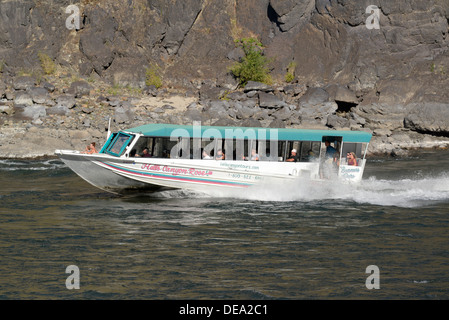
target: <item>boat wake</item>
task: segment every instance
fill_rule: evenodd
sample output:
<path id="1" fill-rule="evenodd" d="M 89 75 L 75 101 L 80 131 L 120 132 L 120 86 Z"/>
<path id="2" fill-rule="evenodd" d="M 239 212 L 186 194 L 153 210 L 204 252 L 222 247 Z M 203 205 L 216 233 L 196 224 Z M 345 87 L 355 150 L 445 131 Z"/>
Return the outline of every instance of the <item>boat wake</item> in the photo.
<path id="1" fill-rule="evenodd" d="M 42 171 L 49 170 L 62 169 L 66 168 L 66 165 L 60 161 L 52 159 L 48 160 L 33 160 L 29 161 L 25 160 L 20 160 L 0 159 L 0 171 Z"/>
<path id="2" fill-rule="evenodd" d="M 335 200 L 352 201 L 357 203 L 387 206 L 410 207 L 416 207 L 425 205 L 434 202 L 445 201 L 449 200 L 449 176 L 439 176 L 441 177 L 431 178 L 388 180 L 383 179 L 379 180 L 374 177 L 364 180 L 356 184 L 345 183 L 341 181 L 325 181 L 321 183 L 314 182 L 302 184 L 298 182 L 294 185 L 273 187 L 266 191 L 263 197 L 273 201 L 324 201 Z M 262 190 L 258 190 L 254 195 L 259 195 Z"/>
<path id="3" fill-rule="evenodd" d="M 323 201 L 327 202 L 336 200 L 364 204 L 404 207 L 418 207 L 428 205 L 437 202 L 449 201 L 449 175 L 444 174 L 438 177 L 393 180 L 379 179 L 372 177 L 355 184 L 347 183 L 340 181 L 297 181 L 281 184 L 272 183 L 255 186 L 242 190 L 211 191 L 206 194 L 188 191 L 175 190 L 158 193 L 157 197 L 166 198 L 176 198 L 180 197 L 195 198 L 205 198 L 209 197 L 220 198 L 230 198 L 246 200 L 281 202 L 319 202 Z"/>
<path id="4" fill-rule="evenodd" d="M 282 183 L 269 182 L 244 189 L 233 189 L 216 191 L 211 190 L 206 193 L 202 193 L 188 190 L 179 190 L 163 191 L 149 194 L 151 198 L 168 199 L 194 199 L 225 198 L 259 201 L 281 202 L 285 201 L 294 202 L 320 202 L 341 201 L 386 206 L 409 207 L 418 207 L 440 202 L 449 202 L 449 172 L 444 172 L 434 176 L 427 176 L 420 175 L 415 177 L 395 179 L 378 179 L 374 176 L 355 184 L 347 183 L 340 181 L 307 181 L 303 180 L 289 181 Z M 66 165 L 58 160 L 40 160 L 36 161 L 14 160 L 0 160 L 0 171 L 8 172 L 15 171 L 19 172 L 54 170 L 67 170 Z"/>

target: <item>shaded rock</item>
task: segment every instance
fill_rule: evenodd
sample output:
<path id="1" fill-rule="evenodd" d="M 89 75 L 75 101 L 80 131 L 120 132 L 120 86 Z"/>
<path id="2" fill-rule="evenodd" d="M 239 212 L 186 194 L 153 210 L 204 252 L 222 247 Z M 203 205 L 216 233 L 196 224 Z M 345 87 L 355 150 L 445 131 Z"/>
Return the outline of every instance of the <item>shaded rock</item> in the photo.
<path id="1" fill-rule="evenodd" d="M 253 106 L 247 106 L 239 103 L 235 103 L 234 106 L 236 112 L 235 115 L 237 119 L 246 119 L 254 116 L 254 115 L 258 110 L 259 109 Z"/>
<path id="2" fill-rule="evenodd" d="M 6 96 L 6 88 L 7 90 L 6 84 L 2 81 L 0 81 L 0 99 Z"/>
<path id="3" fill-rule="evenodd" d="M 207 85 L 202 85 L 199 91 L 199 94 L 200 100 L 212 100 L 219 99 L 224 96 L 227 90 L 223 88 L 215 86 L 216 85 L 211 85 L 205 84 Z"/>
<path id="4" fill-rule="evenodd" d="M 253 117 L 258 120 L 261 121 L 269 121 L 273 119 L 270 116 L 268 109 L 259 109 L 254 115 Z"/>
<path id="5" fill-rule="evenodd" d="M 279 119 L 275 119 L 270 123 L 269 123 L 268 127 L 271 128 L 285 128 L 285 122 Z"/>
<path id="6" fill-rule="evenodd" d="M 237 123 L 231 119 L 229 118 L 221 118 L 211 124 L 214 126 L 228 126 L 230 127 L 237 126 Z"/>
<path id="7" fill-rule="evenodd" d="M 190 110 L 188 109 L 192 109 L 194 110 L 199 108 L 199 104 L 195 102 L 193 102 L 189 104 L 186 108 L 186 109 Z"/>
<path id="8" fill-rule="evenodd" d="M 281 108 L 273 113 L 272 116 L 273 117 L 278 120 L 285 121 L 289 119 L 293 116 L 293 112 L 287 108 Z"/>
<path id="9" fill-rule="evenodd" d="M 79 45 L 80 51 L 87 59 L 91 67 L 84 67 L 82 70 L 88 75 L 91 71 L 92 67 L 98 75 L 102 76 L 104 73 L 111 65 L 114 60 L 114 47 L 110 45 L 115 41 L 115 32 L 118 30 L 119 24 L 115 17 L 106 10 L 98 6 L 90 6 L 84 11 L 84 15 L 87 17 L 88 23 L 86 27 L 80 35 Z"/>
<path id="10" fill-rule="evenodd" d="M 9 115 L 13 113 L 13 110 L 10 106 L 6 105 L 0 105 L 0 113 L 4 114 Z"/>
<path id="11" fill-rule="evenodd" d="M 149 86 L 145 86 L 142 91 L 145 94 L 155 97 L 158 95 L 158 90 L 155 85 L 151 85 Z"/>
<path id="12" fill-rule="evenodd" d="M 93 87 L 89 84 L 87 82 L 80 80 L 82 81 L 76 81 L 72 83 L 67 93 L 71 94 L 75 96 L 75 98 L 78 98 L 87 95 L 89 95 L 91 90 L 93 90 Z"/>
<path id="13" fill-rule="evenodd" d="M 263 108 L 278 108 L 283 106 L 284 105 L 284 101 L 279 98 L 275 95 L 264 92 L 259 92 L 258 96 L 259 98 L 259 106 Z"/>
<path id="14" fill-rule="evenodd" d="M 27 90 L 27 91 L 31 97 L 34 103 L 41 104 L 51 104 L 53 101 L 50 96 L 48 91 L 44 88 L 36 87 L 34 87 Z"/>
<path id="15" fill-rule="evenodd" d="M 334 128 L 345 128 L 349 127 L 350 123 L 348 119 L 334 115 L 330 115 L 327 117 L 327 121 L 326 125 L 329 127 Z"/>
<path id="16" fill-rule="evenodd" d="M 114 109 L 114 118 L 116 123 L 120 124 L 129 123 L 133 121 L 135 116 L 135 113 L 132 107 L 127 107 L 119 106 Z"/>
<path id="17" fill-rule="evenodd" d="M 216 118 L 220 118 L 224 117 L 228 115 L 228 111 L 230 107 L 230 103 L 228 101 L 220 100 L 211 100 L 205 108 L 211 116 L 215 117 Z"/>
<path id="18" fill-rule="evenodd" d="M 320 105 L 311 107 L 300 107 L 299 111 L 302 116 L 308 118 L 314 118 L 318 119 L 327 118 L 328 115 L 333 114 L 337 111 L 338 107 L 336 103 L 334 102 L 327 102 Z"/>
<path id="19" fill-rule="evenodd" d="M 245 127 L 262 127 L 262 125 L 260 121 L 256 119 L 252 118 L 248 118 L 250 119 L 246 119 L 242 122 L 242 126 Z"/>
<path id="20" fill-rule="evenodd" d="M 315 8 L 315 3 L 305 0 L 270 0 L 269 9 L 273 11 L 271 14 L 272 18 L 276 23 L 282 32 L 286 32 L 299 24 L 307 23 L 310 19 L 312 13 Z"/>
<path id="21" fill-rule="evenodd" d="M 295 84 L 292 84 L 284 86 L 283 91 L 283 92 L 289 96 L 293 97 L 297 96 L 305 91 L 306 89 L 304 85 Z"/>
<path id="22" fill-rule="evenodd" d="M 256 91 L 271 92 L 274 90 L 272 87 L 264 83 L 252 81 L 248 81 L 245 87 L 244 88 L 244 92 Z"/>
<path id="23" fill-rule="evenodd" d="M 56 106 L 62 106 L 67 108 L 70 109 L 74 108 L 76 105 L 76 99 L 71 95 L 67 95 L 61 95 L 56 98 Z"/>
<path id="24" fill-rule="evenodd" d="M 254 98 L 241 101 L 238 102 L 243 106 L 248 107 L 256 107 L 259 103 L 259 101 L 257 97 Z"/>
<path id="25" fill-rule="evenodd" d="M 203 121 L 203 116 L 201 112 L 199 110 L 195 109 L 189 109 L 185 111 L 183 115 L 184 119 L 185 119 L 189 122 L 196 121 Z"/>
<path id="26" fill-rule="evenodd" d="M 329 99 L 335 101 L 349 103 L 354 104 L 358 104 L 359 102 L 357 97 L 355 93 L 351 90 L 344 86 L 338 85 L 331 85 L 325 88 L 329 95 Z"/>
<path id="27" fill-rule="evenodd" d="M 22 114 L 23 117 L 28 118 L 32 120 L 35 120 L 39 118 L 47 116 L 46 110 L 45 106 L 39 105 L 31 105 L 33 106 L 28 106 L 23 109 Z"/>
<path id="28" fill-rule="evenodd" d="M 404 126 L 409 129 L 415 131 L 422 133 L 427 133 L 437 135 L 449 136 L 449 104 L 443 103 L 417 103 L 409 106 L 410 107 L 409 111 L 404 120 Z"/>
<path id="29" fill-rule="evenodd" d="M 258 95 L 258 92 L 260 91 L 256 90 L 253 90 L 246 92 L 246 96 L 251 99 L 256 97 L 257 99 Z"/>
<path id="30" fill-rule="evenodd" d="M 236 47 L 227 54 L 227 58 L 230 60 L 237 61 L 237 62 L 242 60 L 241 59 L 245 56 L 243 49 L 239 47 Z"/>
<path id="31" fill-rule="evenodd" d="M 404 119 L 408 112 L 409 107 L 402 105 L 369 104 L 361 106 L 359 105 L 355 108 L 353 108 L 353 112 L 361 117 L 366 121 L 364 126 L 372 129 L 381 128 L 392 130 L 402 129 L 404 126 Z"/>
<path id="32" fill-rule="evenodd" d="M 66 116 L 70 114 L 70 109 L 65 105 L 56 105 L 54 106 L 49 108 L 48 107 L 46 111 L 48 115 L 61 115 Z"/>
<path id="33" fill-rule="evenodd" d="M 41 86 L 47 90 L 47 91 L 51 93 L 54 92 L 55 88 L 56 87 L 52 84 L 48 82 L 45 81 L 41 83 Z"/>
<path id="34" fill-rule="evenodd" d="M 15 78 L 13 82 L 13 88 L 16 90 L 26 90 L 30 88 L 35 86 L 35 80 L 33 77 L 27 76 L 20 76 L 16 78 Z"/>
<path id="35" fill-rule="evenodd" d="M 383 136 L 387 137 L 391 136 L 392 133 L 393 132 L 387 129 L 376 129 L 374 130 L 373 131 L 373 136 Z"/>
<path id="36" fill-rule="evenodd" d="M 329 95 L 326 90 L 323 89 L 318 87 L 313 87 L 315 88 L 309 88 L 305 94 L 298 101 L 301 106 L 308 107 L 323 104 L 329 100 Z"/>
<path id="37" fill-rule="evenodd" d="M 109 106 L 114 107 L 116 107 L 120 105 L 122 101 L 119 98 L 115 97 L 110 97 L 107 99 L 108 101 Z"/>
<path id="38" fill-rule="evenodd" d="M 15 96 L 14 103 L 20 105 L 26 105 L 30 106 L 33 105 L 33 101 L 31 97 L 28 93 L 22 92 L 20 92 Z"/>
<path id="39" fill-rule="evenodd" d="M 354 112 L 350 112 L 349 117 L 350 115 L 350 119 L 351 119 L 357 124 L 363 126 L 366 124 L 366 119 L 360 116 L 356 113 Z"/>
<path id="40" fill-rule="evenodd" d="M 236 91 L 237 92 L 232 92 L 226 95 L 226 98 L 232 100 L 242 101 L 247 99 L 247 95 L 245 93 Z"/>
<path id="41" fill-rule="evenodd" d="M 15 96 L 15 91 L 8 90 L 4 93 L 4 97 L 8 100 L 14 100 Z"/>

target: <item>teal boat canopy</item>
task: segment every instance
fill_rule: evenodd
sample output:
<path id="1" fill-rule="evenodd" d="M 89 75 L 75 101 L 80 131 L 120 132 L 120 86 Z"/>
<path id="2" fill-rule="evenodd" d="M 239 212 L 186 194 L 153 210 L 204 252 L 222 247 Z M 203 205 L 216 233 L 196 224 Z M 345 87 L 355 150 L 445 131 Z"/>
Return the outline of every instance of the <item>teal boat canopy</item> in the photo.
<path id="1" fill-rule="evenodd" d="M 325 139 L 330 140 L 334 137 L 341 137 L 343 142 L 362 143 L 368 143 L 371 139 L 372 135 L 370 133 L 361 131 L 327 130 L 300 129 L 286 128 L 268 128 L 246 127 L 203 126 L 188 125 L 158 124 L 148 124 L 125 130 L 124 132 L 140 134 L 151 137 L 179 137 L 202 138 L 217 138 L 228 139 L 232 138 L 239 139 L 272 140 L 276 139 L 280 141 L 322 141 Z"/>

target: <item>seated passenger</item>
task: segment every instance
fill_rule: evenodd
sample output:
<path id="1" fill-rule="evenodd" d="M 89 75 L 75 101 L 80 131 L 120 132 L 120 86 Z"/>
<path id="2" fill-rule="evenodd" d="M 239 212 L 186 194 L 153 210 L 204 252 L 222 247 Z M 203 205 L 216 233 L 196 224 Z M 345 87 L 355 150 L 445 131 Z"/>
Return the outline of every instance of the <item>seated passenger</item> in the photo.
<path id="1" fill-rule="evenodd" d="M 221 149 L 220 148 L 217 152 L 217 155 L 215 157 L 216 160 L 223 160 L 225 159 L 225 155 Z"/>
<path id="2" fill-rule="evenodd" d="M 352 166 L 356 166 L 358 165 L 357 162 L 356 156 L 354 152 L 350 152 L 348 153 L 347 154 L 347 165 Z"/>
<path id="3" fill-rule="evenodd" d="M 135 157 L 139 155 L 136 155 L 136 151 L 137 153 L 136 149 L 132 149 L 129 154 L 129 157 Z"/>
<path id="4" fill-rule="evenodd" d="M 290 162 L 298 162 L 299 160 L 299 156 L 297 155 L 297 151 L 296 149 L 292 149 L 290 158 L 289 158 L 285 161 Z"/>
<path id="5" fill-rule="evenodd" d="M 92 142 L 91 144 L 87 146 L 85 151 L 81 153 L 88 154 L 98 153 L 98 152 L 95 147 L 95 142 Z"/>
<path id="6" fill-rule="evenodd" d="M 208 160 L 212 159 L 203 148 L 202 151 L 202 159 L 207 160 Z"/>
<path id="7" fill-rule="evenodd" d="M 312 162 L 316 161 L 317 158 L 316 157 L 314 152 L 312 151 L 314 150 L 309 150 L 307 156 L 307 160 L 308 162 Z"/>
<path id="8" fill-rule="evenodd" d="M 251 157 L 250 158 L 248 157 L 243 157 L 244 160 L 259 161 L 259 156 L 256 151 L 255 149 L 252 149 L 251 153 Z"/>
<path id="9" fill-rule="evenodd" d="M 152 157 L 149 151 L 149 148 L 145 147 L 143 150 L 142 158 L 143 157 Z"/>

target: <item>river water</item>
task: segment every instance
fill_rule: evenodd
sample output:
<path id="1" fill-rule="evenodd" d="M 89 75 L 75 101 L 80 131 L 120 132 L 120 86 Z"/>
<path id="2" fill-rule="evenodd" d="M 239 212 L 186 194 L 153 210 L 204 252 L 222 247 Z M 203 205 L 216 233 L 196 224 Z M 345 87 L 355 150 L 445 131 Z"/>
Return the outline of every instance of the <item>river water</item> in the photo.
<path id="1" fill-rule="evenodd" d="M 363 180 L 360 185 L 307 185 L 275 186 L 244 193 L 219 197 L 176 191 L 148 195 L 117 197 L 92 187 L 74 174 L 60 160 L 0 160 L 0 299 L 246 299 L 449 299 L 449 151 L 424 152 L 404 158 L 387 158 L 369 159 Z M 79 269 L 79 289 L 68 290 L 65 280 L 77 274 L 65 270 L 70 265 Z M 370 284 L 378 283 L 378 289 L 367 289 L 367 277 L 377 276 Z M 376 265 L 379 271 L 371 274 L 366 267 Z"/>

